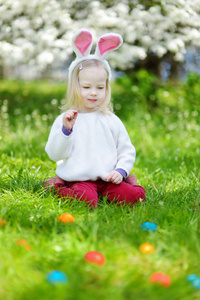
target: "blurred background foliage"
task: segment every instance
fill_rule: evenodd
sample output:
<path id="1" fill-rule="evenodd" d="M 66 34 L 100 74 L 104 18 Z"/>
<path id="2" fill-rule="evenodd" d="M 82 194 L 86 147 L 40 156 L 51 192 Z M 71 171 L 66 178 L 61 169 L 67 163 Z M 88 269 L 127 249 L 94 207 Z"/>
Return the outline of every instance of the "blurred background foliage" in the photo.
<path id="1" fill-rule="evenodd" d="M 193 73 L 189 74 L 185 83 L 181 83 L 177 81 L 160 82 L 158 78 L 153 74 L 149 73 L 146 70 L 142 69 L 128 76 L 123 76 L 112 82 L 112 100 L 115 113 L 124 120 L 128 117 L 134 116 L 136 111 L 146 112 L 152 114 L 156 114 L 161 116 L 166 113 L 171 114 L 174 118 L 178 117 L 179 110 L 183 112 L 187 111 L 194 117 L 199 115 L 200 111 L 199 101 L 200 95 L 200 75 Z M 1 116 L 2 120 L 8 119 L 10 125 L 17 126 L 16 122 L 21 118 L 29 119 L 34 119 L 34 115 L 38 113 L 51 122 L 61 112 L 61 108 L 65 103 L 65 96 L 67 87 L 67 83 L 62 82 L 42 81 L 27 81 L 5 80 L 0 80 L 0 94 Z"/>

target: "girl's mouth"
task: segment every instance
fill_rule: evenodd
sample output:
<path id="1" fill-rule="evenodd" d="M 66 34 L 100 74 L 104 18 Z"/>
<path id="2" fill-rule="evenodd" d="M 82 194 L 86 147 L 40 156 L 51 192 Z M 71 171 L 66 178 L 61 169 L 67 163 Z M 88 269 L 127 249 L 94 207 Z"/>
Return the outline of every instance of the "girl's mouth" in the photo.
<path id="1" fill-rule="evenodd" d="M 92 102 L 96 102 L 98 100 L 96 99 L 88 99 L 88 101 Z"/>

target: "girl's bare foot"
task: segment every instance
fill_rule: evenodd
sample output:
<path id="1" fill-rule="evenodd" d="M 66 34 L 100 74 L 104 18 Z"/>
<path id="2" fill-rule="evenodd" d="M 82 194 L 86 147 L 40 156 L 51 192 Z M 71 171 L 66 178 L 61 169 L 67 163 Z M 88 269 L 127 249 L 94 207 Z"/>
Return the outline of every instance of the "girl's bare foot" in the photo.
<path id="1" fill-rule="evenodd" d="M 47 179 L 44 181 L 44 187 L 47 188 L 51 188 L 56 184 L 62 185 L 65 186 L 65 181 L 58 177 L 59 176 L 54 176 L 54 177 Z"/>
<path id="2" fill-rule="evenodd" d="M 137 180 L 136 175 L 132 174 L 128 176 L 125 181 L 126 182 L 132 185 L 137 185 Z"/>

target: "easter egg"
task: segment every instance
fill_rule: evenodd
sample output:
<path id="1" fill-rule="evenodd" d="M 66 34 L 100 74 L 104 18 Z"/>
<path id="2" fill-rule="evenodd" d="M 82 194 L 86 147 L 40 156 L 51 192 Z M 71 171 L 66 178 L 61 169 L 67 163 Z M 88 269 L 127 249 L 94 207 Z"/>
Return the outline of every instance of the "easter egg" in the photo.
<path id="1" fill-rule="evenodd" d="M 146 222 L 142 224 L 141 228 L 147 231 L 150 231 L 155 232 L 155 231 L 157 227 L 158 226 L 154 223 L 148 222 Z"/>
<path id="2" fill-rule="evenodd" d="M 85 258 L 86 261 L 99 265 L 103 265 L 105 262 L 105 258 L 103 254 L 99 252 L 95 251 L 90 251 L 86 253 L 84 258 Z"/>
<path id="3" fill-rule="evenodd" d="M 49 273 L 48 273 L 47 277 L 47 281 L 52 284 L 65 283 L 67 282 L 67 275 L 64 273 L 58 270 L 55 270 L 53 271 Z"/>
<path id="4" fill-rule="evenodd" d="M 193 280 L 192 285 L 192 286 L 198 289 L 200 289 L 200 277 L 197 277 Z"/>
<path id="5" fill-rule="evenodd" d="M 152 274 L 150 278 L 150 282 L 153 284 L 158 283 L 162 286 L 165 287 L 169 287 L 171 284 L 171 280 L 169 276 L 165 274 L 159 272 L 157 273 Z"/>
<path id="6" fill-rule="evenodd" d="M 141 228 L 144 229 L 148 228 L 148 226 L 152 223 L 148 222 L 146 222 L 142 224 Z"/>
<path id="7" fill-rule="evenodd" d="M 196 279 L 197 278 L 196 274 L 193 274 L 189 275 L 187 279 L 188 281 L 192 281 Z"/>
<path id="8" fill-rule="evenodd" d="M 19 239 L 16 243 L 20 246 L 24 247 L 28 252 L 31 248 L 27 242 L 26 240 L 21 238 L 22 239 Z"/>
<path id="9" fill-rule="evenodd" d="M 63 223 L 71 223 L 69 222 L 73 223 L 75 220 L 75 218 L 69 213 L 65 213 L 59 216 L 57 221 Z"/>
<path id="10" fill-rule="evenodd" d="M 0 226 L 4 227 L 6 224 L 5 219 L 1 218 L 0 219 Z"/>
<path id="11" fill-rule="evenodd" d="M 200 277 L 196 276 L 196 274 L 192 274 L 188 276 L 187 279 L 189 281 L 190 281 L 192 286 L 199 290 L 200 290 Z"/>
<path id="12" fill-rule="evenodd" d="M 139 248 L 140 252 L 144 254 L 153 253 L 155 252 L 155 250 L 154 246 L 148 243 L 146 243 L 142 244 Z"/>

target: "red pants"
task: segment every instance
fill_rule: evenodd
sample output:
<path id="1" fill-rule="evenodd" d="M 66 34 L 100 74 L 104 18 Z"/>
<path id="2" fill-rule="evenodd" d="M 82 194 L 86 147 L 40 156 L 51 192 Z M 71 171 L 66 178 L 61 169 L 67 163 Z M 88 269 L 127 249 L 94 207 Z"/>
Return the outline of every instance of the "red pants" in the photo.
<path id="1" fill-rule="evenodd" d="M 102 197 L 106 196 L 108 201 L 111 202 L 120 203 L 133 204 L 139 201 L 145 201 L 145 189 L 138 185 L 132 185 L 123 181 L 123 182 L 117 185 L 112 183 L 101 180 L 96 180 L 98 181 L 93 181 L 65 182 L 65 187 L 61 184 L 55 184 L 54 188 L 54 192 L 58 195 L 59 198 L 66 198 L 73 197 L 79 199 L 80 201 L 84 201 L 92 208 L 97 207 L 98 203 L 98 196 L 101 195 Z"/>

